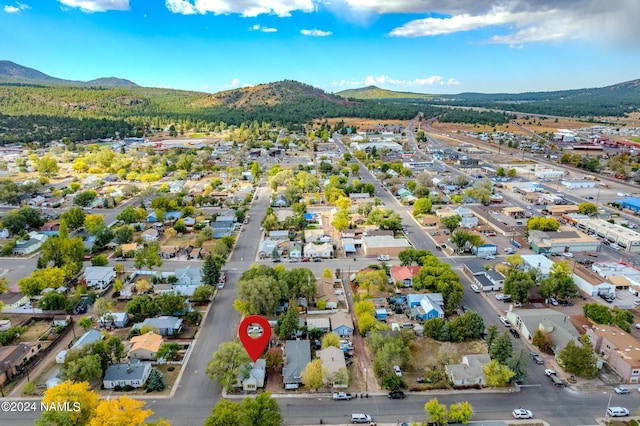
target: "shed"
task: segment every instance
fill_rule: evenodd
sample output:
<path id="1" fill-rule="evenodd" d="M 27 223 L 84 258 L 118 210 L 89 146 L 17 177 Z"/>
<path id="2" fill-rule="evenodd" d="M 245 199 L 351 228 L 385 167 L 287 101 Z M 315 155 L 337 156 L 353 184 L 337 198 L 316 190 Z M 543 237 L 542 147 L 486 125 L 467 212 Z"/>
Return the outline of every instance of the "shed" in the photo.
<path id="1" fill-rule="evenodd" d="M 376 319 L 383 321 L 385 321 L 387 317 L 387 310 L 383 308 L 380 308 L 376 309 Z"/>

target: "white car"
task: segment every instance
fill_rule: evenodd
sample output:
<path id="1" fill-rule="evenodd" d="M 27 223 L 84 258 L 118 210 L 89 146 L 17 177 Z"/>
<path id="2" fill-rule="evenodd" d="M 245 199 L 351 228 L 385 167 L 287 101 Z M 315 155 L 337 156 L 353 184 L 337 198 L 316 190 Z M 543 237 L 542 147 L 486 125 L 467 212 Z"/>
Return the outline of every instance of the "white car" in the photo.
<path id="1" fill-rule="evenodd" d="M 518 409 L 513 410 L 513 414 L 514 418 L 519 419 L 529 419 L 533 418 L 533 416 L 532 411 L 520 408 Z"/>
<path id="2" fill-rule="evenodd" d="M 399 366 L 395 365 L 397 366 L 394 366 L 394 371 L 396 375 L 396 376 L 401 377 L 403 376 L 401 375 L 403 375 L 401 370 Z"/>
<path id="3" fill-rule="evenodd" d="M 619 387 L 614 388 L 614 390 L 616 394 L 625 395 L 630 393 L 630 392 L 629 388 L 623 386 L 619 386 Z"/>
<path id="4" fill-rule="evenodd" d="M 473 284 L 470 286 L 472 291 L 476 293 L 480 293 L 480 290 L 477 285 Z"/>
<path id="5" fill-rule="evenodd" d="M 496 300 L 501 301 L 508 301 L 511 299 L 510 295 L 506 295 L 500 293 L 495 295 Z"/>
<path id="6" fill-rule="evenodd" d="M 503 325 L 507 327 L 511 327 L 511 323 L 510 322 L 506 317 L 500 316 L 499 319 L 503 324 Z"/>
<path id="7" fill-rule="evenodd" d="M 550 298 L 549 299 L 549 303 L 554 306 L 558 306 L 559 305 L 556 299 L 552 297 Z"/>
<path id="8" fill-rule="evenodd" d="M 556 371 L 552 369 L 546 369 L 544 370 L 546 375 L 550 377 L 553 375 L 556 375 Z"/>

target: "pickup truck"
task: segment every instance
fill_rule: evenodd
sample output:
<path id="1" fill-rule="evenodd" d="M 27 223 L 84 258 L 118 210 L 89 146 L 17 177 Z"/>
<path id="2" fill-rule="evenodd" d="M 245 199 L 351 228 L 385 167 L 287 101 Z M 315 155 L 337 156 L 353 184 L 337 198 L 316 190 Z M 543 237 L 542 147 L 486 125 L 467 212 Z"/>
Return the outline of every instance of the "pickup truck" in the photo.
<path id="1" fill-rule="evenodd" d="M 343 400 L 351 400 L 353 397 L 351 393 L 341 392 L 334 392 L 332 396 L 334 401 Z"/>

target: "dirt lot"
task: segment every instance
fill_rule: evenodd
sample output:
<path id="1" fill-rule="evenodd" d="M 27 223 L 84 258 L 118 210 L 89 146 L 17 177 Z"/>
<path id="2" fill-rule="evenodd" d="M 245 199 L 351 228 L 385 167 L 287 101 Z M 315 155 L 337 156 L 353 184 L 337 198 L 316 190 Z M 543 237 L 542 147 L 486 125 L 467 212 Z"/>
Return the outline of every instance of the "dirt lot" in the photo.
<path id="1" fill-rule="evenodd" d="M 574 129 L 587 127 L 595 123 L 590 123 L 582 121 L 562 119 L 557 120 L 553 119 L 539 120 L 540 119 L 525 120 L 520 118 L 516 121 L 523 127 L 534 132 L 554 132 L 560 129 Z M 431 127 L 448 132 L 454 132 L 458 130 L 472 132 L 493 132 L 494 126 L 458 123 L 446 123 L 434 122 Z M 512 125 L 495 125 L 496 131 L 511 132 L 518 134 L 525 134 L 522 130 L 516 128 Z"/>
<path id="2" fill-rule="evenodd" d="M 21 335 L 18 339 L 14 341 L 14 345 L 21 342 L 31 342 L 39 340 L 39 337 L 49 330 L 51 326 L 51 321 L 36 321 L 31 324 L 26 332 Z"/>

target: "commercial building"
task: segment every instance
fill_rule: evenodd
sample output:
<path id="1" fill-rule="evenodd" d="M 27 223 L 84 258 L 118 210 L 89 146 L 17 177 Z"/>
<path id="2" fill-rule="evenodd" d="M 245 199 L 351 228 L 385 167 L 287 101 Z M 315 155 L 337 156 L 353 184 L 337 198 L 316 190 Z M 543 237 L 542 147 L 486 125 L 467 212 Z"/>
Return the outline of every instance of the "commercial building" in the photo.
<path id="1" fill-rule="evenodd" d="M 406 238 L 395 238 L 391 236 L 366 236 L 362 238 L 362 247 L 366 256 L 372 256 L 387 255 L 395 257 L 398 256 L 399 252 L 411 247 L 411 245 Z"/>
<path id="2" fill-rule="evenodd" d="M 568 189 L 570 190 L 574 189 L 589 188 L 595 188 L 595 181 L 591 180 L 562 180 L 560 183 Z"/>
<path id="3" fill-rule="evenodd" d="M 605 325 L 595 325 L 585 331 L 595 353 L 609 365 L 609 367 L 619 375 L 624 383 L 635 384 L 640 383 L 640 345 L 638 340 L 634 337 L 615 326 Z"/>
<path id="4" fill-rule="evenodd" d="M 529 231 L 528 241 L 533 251 L 538 254 L 551 253 L 574 253 L 598 251 L 601 243 L 596 239 L 580 232 L 575 231 L 572 227 L 566 226 L 560 226 L 559 231 L 543 231 L 533 230 Z"/>
<path id="5" fill-rule="evenodd" d="M 594 234 L 599 237 L 605 239 L 610 243 L 614 243 L 618 245 L 622 251 L 633 252 L 640 252 L 640 234 L 634 230 L 615 224 L 610 223 L 602 219 L 583 219 L 578 221 L 577 228 L 583 230 L 590 234 Z"/>

